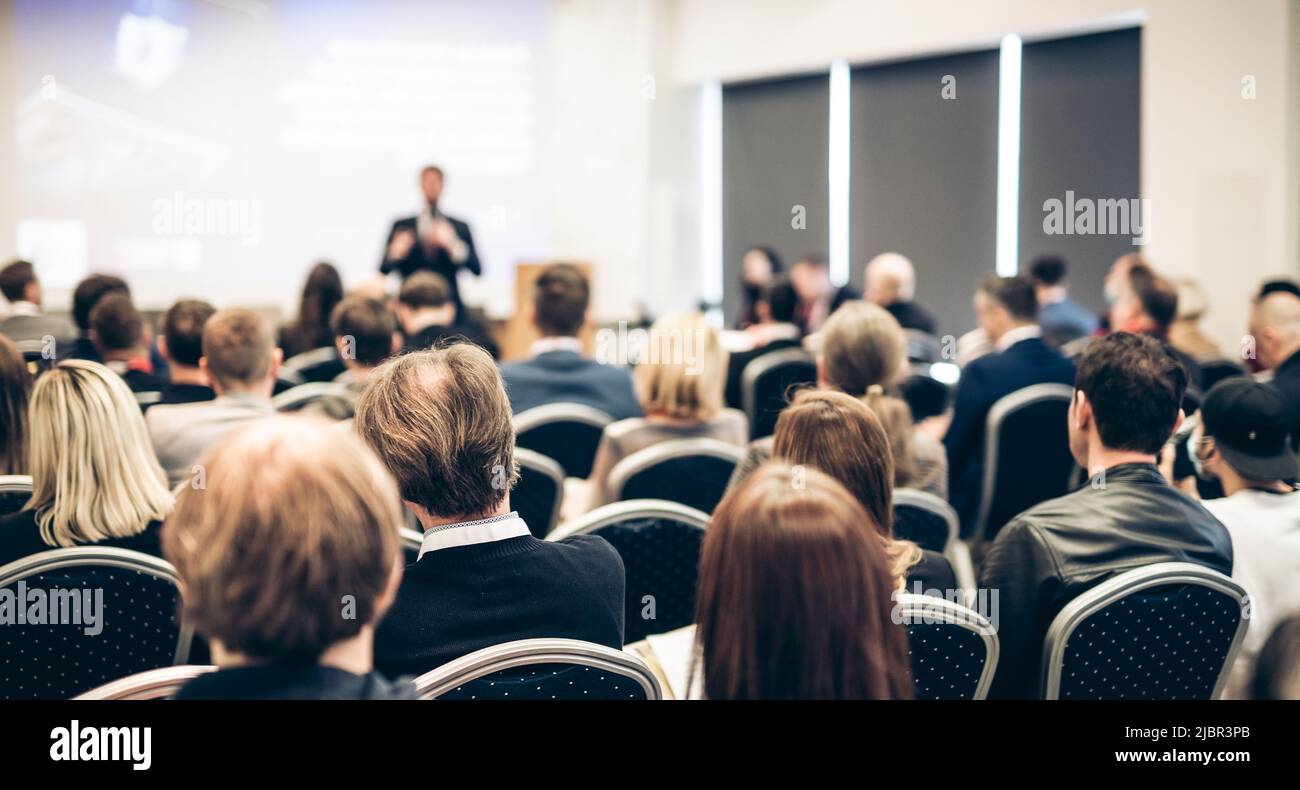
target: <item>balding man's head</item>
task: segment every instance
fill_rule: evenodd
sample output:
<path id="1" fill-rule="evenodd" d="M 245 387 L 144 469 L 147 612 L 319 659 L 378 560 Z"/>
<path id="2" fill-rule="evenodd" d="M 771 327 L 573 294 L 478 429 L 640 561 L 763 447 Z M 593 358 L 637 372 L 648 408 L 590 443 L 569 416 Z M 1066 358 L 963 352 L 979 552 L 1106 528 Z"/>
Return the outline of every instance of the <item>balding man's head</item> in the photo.
<path id="1" fill-rule="evenodd" d="M 1269 294 L 1254 305 L 1251 313 L 1249 330 L 1254 339 L 1257 359 L 1264 369 L 1275 368 L 1293 354 L 1300 350 L 1300 298 L 1291 293 L 1283 291 Z"/>
<path id="2" fill-rule="evenodd" d="M 888 252 L 878 255 L 869 261 L 866 268 L 864 294 L 866 300 L 881 306 L 887 306 L 894 303 L 911 301 L 915 292 L 915 274 L 913 265 L 907 257 L 895 252 Z"/>

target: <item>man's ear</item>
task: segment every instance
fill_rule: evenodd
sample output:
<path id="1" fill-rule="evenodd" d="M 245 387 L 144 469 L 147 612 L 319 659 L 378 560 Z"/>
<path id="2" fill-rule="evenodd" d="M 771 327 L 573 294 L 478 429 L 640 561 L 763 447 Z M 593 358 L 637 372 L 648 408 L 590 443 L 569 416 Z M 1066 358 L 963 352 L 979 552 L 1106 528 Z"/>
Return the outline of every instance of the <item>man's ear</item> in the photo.
<path id="1" fill-rule="evenodd" d="M 826 384 L 825 371 L 825 359 L 824 354 L 818 353 L 816 357 L 816 371 L 818 386 L 823 388 Z"/>
<path id="2" fill-rule="evenodd" d="M 402 333 L 396 331 L 392 334 L 391 349 L 391 353 L 396 354 L 401 350 L 404 344 Z"/>
<path id="3" fill-rule="evenodd" d="M 1184 421 L 1186 416 L 1184 410 L 1180 408 L 1177 415 L 1170 434 L 1171 436 L 1177 434 L 1181 425 Z"/>
<path id="4" fill-rule="evenodd" d="M 1081 431 L 1086 431 L 1090 425 L 1092 420 L 1091 406 L 1086 396 L 1082 390 L 1076 390 L 1074 403 L 1075 407 L 1074 412 L 1074 417 L 1075 427 Z"/>
<path id="5" fill-rule="evenodd" d="M 281 348 L 276 348 L 272 350 L 271 364 L 269 368 L 270 378 L 273 379 L 277 378 L 284 356 Z"/>
<path id="6" fill-rule="evenodd" d="M 171 359 L 165 335 L 160 334 L 157 338 L 157 348 L 160 355 L 165 359 L 170 360 Z"/>

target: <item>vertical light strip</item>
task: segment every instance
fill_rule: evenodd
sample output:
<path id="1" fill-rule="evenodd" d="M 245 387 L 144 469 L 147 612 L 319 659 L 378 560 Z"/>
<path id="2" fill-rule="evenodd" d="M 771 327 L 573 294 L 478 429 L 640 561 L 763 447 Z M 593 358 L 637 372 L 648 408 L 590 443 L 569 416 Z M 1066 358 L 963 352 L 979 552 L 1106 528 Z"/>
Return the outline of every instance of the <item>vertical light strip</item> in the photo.
<path id="1" fill-rule="evenodd" d="M 1008 34 L 1001 40 L 999 76 L 998 167 L 997 197 L 996 272 L 1003 276 L 1014 276 L 1018 270 L 1018 237 L 1021 89 L 1022 40 L 1017 34 Z"/>
<path id="2" fill-rule="evenodd" d="M 828 256 L 831 280 L 838 286 L 846 285 L 850 277 L 850 103 L 851 99 L 850 86 L 851 73 L 848 63 L 842 59 L 831 63 L 829 82 L 828 229 Z"/>
<path id="3" fill-rule="evenodd" d="M 724 277 L 723 251 L 722 148 L 722 90 L 719 81 L 709 81 L 702 84 L 699 111 L 699 199 L 700 221 L 699 236 L 700 248 L 699 253 L 701 301 L 713 305 L 721 305 L 723 299 Z M 719 306 L 709 317 L 721 326 L 722 312 Z"/>

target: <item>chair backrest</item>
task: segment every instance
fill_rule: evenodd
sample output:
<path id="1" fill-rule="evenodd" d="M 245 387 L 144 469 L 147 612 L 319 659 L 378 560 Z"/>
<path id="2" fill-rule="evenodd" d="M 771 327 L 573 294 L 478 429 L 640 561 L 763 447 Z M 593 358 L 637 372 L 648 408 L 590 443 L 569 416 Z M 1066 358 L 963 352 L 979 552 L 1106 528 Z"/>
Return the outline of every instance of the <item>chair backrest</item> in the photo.
<path id="1" fill-rule="evenodd" d="M 898 388 L 899 394 L 908 405 L 912 413 L 913 420 L 917 422 L 943 414 L 947 410 L 952 398 L 952 386 L 934 377 L 931 373 L 939 366 L 933 365 L 913 365 L 910 369 L 910 373 L 900 381 Z"/>
<path id="2" fill-rule="evenodd" d="M 569 403 L 552 403 L 532 408 L 515 416 L 516 445 L 536 452 L 555 460 L 563 469 L 566 477 L 586 478 L 590 476 L 595 455 L 605 427 L 614 420 L 610 415 L 585 405 Z"/>
<path id="3" fill-rule="evenodd" d="M 742 404 L 751 428 L 751 439 L 761 438 L 773 434 L 778 416 L 788 403 L 789 391 L 797 385 L 815 384 L 817 379 L 816 362 L 812 355 L 800 348 L 784 348 L 761 355 L 747 363 L 741 373 Z"/>
<path id="4" fill-rule="evenodd" d="M 1237 376 L 1245 376 L 1246 372 L 1242 365 L 1231 359 L 1219 359 L 1200 362 L 1200 388 L 1202 392 L 1206 392 L 1220 381 Z"/>
<path id="5" fill-rule="evenodd" d="M 1067 414 L 1074 390 L 1068 385 L 1052 383 L 1032 385 L 1009 394 L 994 403 L 986 418 L 983 478 L 978 517 L 970 533 L 976 541 L 991 541 L 1004 524 L 1019 513 L 1043 501 L 1068 493 L 1075 464 L 1069 448 Z"/>
<path id="6" fill-rule="evenodd" d="M 217 667 L 209 665 L 183 665 L 165 667 L 138 673 L 108 683 L 76 696 L 75 700 L 144 700 L 167 699 L 173 697 L 189 680 L 217 669 Z"/>
<path id="7" fill-rule="evenodd" d="M 52 368 L 57 363 L 57 357 L 46 355 L 46 346 L 43 340 L 35 339 L 15 341 L 15 345 L 22 356 L 31 375 L 35 377 Z"/>
<path id="8" fill-rule="evenodd" d="M 407 564 L 410 564 L 418 561 L 423 539 L 422 533 L 410 527 L 402 527 L 399 531 L 404 558 Z"/>
<path id="9" fill-rule="evenodd" d="M 162 392 L 158 391 L 143 391 L 134 393 L 135 400 L 141 407 L 145 407 L 159 403 L 162 397 Z"/>
<path id="10" fill-rule="evenodd" d="M 933 363 L 940 360 L 942 348 L 939 338 L 921 330 L 904 328 L 906 343 L 907 359 L 912 362 L 923 363 Z"/>
<path id="11" fill-rule="evenodd" d="M 945 552 L 950 543 L 959 539 L 959 517 L 950 504 L 934 494 L 910 488 L 898 488 L 893 493 L 893 530 L 896 538 L 913 541 L 923 548 L 941 553 Z"/>
<path id="12" fill-rule="evenodd" d="M 623 559 L 626 575 L 625 622 L 625 643 L 636 642 L 648 635 L 670 631 L 694 623 L 700 545 L 709 523 L 709 515 L 678 503 L 660 500 L 633 500 L 605 505 L 559 527 L 546 538 L 554 541 L 578 534 L 597 534 L 611 543 Z"/>
<path id="13" fill-rule="evenodd" d="M 723 496 L 735 467 L 745 458 L 745 450 L 733 444 L 707 438 L 696 438 L 662 442 L 629 455 L 614 466 L 607 480 L 605 500 L 662 499 L 680 503 L 705 513 L 711 513 Z"/>
<path id="14" fill-rule="evenodd" d="M 1085 336 L 1065 343 L 1059 349 L 1063 356 L 1073 359 L 1080 357 L 1090 344 L 1094 338 L 1091 336 Z"/>
<path id="15" fill-rule="evenodd" d="M 5 475 L 0 477 L 0 516 L 8 515 L 20 511 L 31 498 L 33 486 L 32 478 L 27 475 Z"/>
<path id="16" fill-rule="evenodd" d="M 19 658 L 0 664 L 0 699 L 31 698 L 68 698 L 130 674 L 187 662 L 193 632 L 178 619 L 179 587 L 173 567 L 161 559 L 125 549 L 88 546 L 47 551 L 19 559 L 0 568 L 0 589 L 8 589 L 15 597 L 15 611 L 23 611 L 27 622 L 2 626 L 3 656 Z M 44 612 L 39 623 L 30 617 L 37 600 L 44 600 Z"/>
<path id="17" fill-rule="evenodd" d="M 273 396 L 272 405 L 278 412 L 290 412 L 297 411 L 324 398 L 333 396 L 346 397 L 347 393 L 346 385 L 334 382 L 309 382 L 291 388 Z"/>
<path id="18" fill-rule="evenodd" d="M 999 643 L 995 630 L 987 618 L 974 610 L 952 601 L 932 596 L 901 593 L 895 603 L 894 614 L 908 629 L 908 651 L 916 699 L 960 700 L 985 698 L 993 679 L 999 656 Z"/>
<path id="19" fill-rule="evenodd" d="M 420 699 L 613 700 L 660 700 L 663 695 L 659 682 L 648 666 L 634 655 L 597 644 L 568 639 L 526 639 L 481 649 L 422 675 L 415 679 L 416 692 Z"/>
<path id="20" fill-rule="evenodd" d="M 1157 563 L 1118 575 L 1077 596 L 1058 613 L 1049 627 L 1043 648 L 1042 687 L 1045 699 L 1214 699 L 1221 692 L 1248 626 L 1246 591 L 1227 576 L 1194 563 Z"/>
<path id="21" fill-rule="evenodd" d="M 333 346 L 323 346 L 293 356 L 283 362 L 282 369 L 296 372 L 307 382 L 328 382 L 334 379 L 345 367 L 337 349 Z"/>
<path id="22" fill-rule="evenodd" d="M 558 520 L 564 493 L 564 469 L 558 462 L 540 453 L 524 448 L 516 448 L 514 455 L 519 467 L 520 477 L 511 495 L 511 505 L 529 527 L 535 537 L 544 538 L 555 526 Z"/>

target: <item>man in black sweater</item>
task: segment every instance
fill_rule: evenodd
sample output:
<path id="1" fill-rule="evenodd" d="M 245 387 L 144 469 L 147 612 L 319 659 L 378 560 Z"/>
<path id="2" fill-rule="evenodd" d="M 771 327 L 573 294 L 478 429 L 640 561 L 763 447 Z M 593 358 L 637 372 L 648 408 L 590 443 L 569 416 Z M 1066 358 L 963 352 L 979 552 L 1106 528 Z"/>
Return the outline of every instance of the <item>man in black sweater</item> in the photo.
<path id="1" fill-rule="evenodd" d="M 479 649 L 520 639 L 549 637 L 577 639 L 621 649 L 624 624 L 625 573 L 620 555 L 603 538 L 582 535 L 558 542 L 539 541 L 510 506 L 510 490 L 517 480 L 511 411 L 500 376 L 488 353 L 472 343 L 458 343 L 441 348 L 413 352 L 391 359 L 375 370 L 357 405 L 355 427 L 396 478 L 405 504 L 418 516 L 425 533 L 418 560 L 407 567 L 396 601 L 376 635 L 376 664 L 385 674 L 420 674 Z"/>

